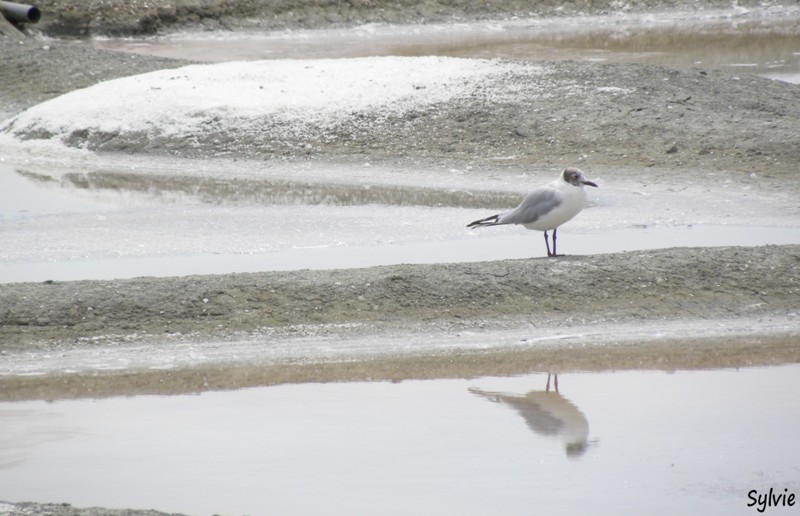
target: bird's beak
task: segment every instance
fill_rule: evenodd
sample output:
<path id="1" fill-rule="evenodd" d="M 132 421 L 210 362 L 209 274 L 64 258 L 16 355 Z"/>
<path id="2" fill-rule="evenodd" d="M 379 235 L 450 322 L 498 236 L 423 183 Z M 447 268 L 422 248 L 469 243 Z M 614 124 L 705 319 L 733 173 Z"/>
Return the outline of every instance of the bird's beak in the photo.
<path id="1" fill-rule="evenodd" d="M 595 187 L 598 187 L 598 185 L 591 181 L 586 180 L 582 181 L 583 186 L 584 185 Z"/>

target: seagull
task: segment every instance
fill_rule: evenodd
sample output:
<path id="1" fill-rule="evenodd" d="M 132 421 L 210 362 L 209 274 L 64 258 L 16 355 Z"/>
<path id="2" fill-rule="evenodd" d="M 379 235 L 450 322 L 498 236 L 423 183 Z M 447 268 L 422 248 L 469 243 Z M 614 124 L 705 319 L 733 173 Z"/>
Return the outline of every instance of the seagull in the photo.
<path id="1" fill-rule="evenodd" d="M 563 170 L 559 178 L 532 191 L 524 199 L 515 209 L 472 222 L 466 226 L 473 229 L 477 227 L 513 224 L 521 224 L 527 229 L 543 231 L 547 249 L 547 257 L 556 257 L 556 236 L 557 228 L 577 215 L 584 207 L 586 196 L 584 185 L 598 187 L 595 183 L 586 179 L 582 171 L 572 166 Z M 553 230 L 551 253 L 548 237 L 548 230 Z"/>

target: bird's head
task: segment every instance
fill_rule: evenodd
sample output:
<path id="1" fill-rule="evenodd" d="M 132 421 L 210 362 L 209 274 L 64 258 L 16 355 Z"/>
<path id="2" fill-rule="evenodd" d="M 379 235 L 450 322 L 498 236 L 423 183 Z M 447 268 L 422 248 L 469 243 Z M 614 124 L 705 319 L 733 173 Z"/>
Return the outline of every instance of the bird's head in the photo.
<path id="1" fill-rule="evenodd" d="M 586 178 L 581 170 L 573 167 L 565 168 L 562 174 L 562 179 L 566 182 L 575 186 L 579 187 L 583 185 L 597 187 L 597 184 L 587 179 Z"/>

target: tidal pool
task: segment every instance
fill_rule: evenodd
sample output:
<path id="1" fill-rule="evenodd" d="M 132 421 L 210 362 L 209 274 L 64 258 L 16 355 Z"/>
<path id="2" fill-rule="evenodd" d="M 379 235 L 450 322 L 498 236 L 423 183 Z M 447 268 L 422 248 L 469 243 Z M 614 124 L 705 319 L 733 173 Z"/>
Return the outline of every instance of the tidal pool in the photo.
<path id="1" fill-rule="evenodd" d="M 0 403 L 0 501 L 66 502 L 78 506 L 149 508 L 195 515 L 254 514 L 574 514 L 590 508 L 596 514 L 755 514 L 749 492 L 800 493 L 797 437 L 800 427 L 795 395 L 800 385 L 800 365 L 792 365 L 734 370 L 579 372 L 449 380 L 288 385 L 192 395 Z M 782 515 L 791 507 L 771 507 L 766 511 Z"/>

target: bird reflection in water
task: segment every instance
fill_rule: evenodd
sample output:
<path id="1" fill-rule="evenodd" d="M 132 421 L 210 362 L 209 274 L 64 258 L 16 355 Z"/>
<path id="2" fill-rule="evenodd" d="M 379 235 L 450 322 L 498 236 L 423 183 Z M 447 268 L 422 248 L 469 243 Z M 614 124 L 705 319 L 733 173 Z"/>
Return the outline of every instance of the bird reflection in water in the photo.
<path id="1" fill-rule="evenodd" d="M 589 429 L 588 421 L 581 411 L 571 402 L 560 394 L 558 386 L 558 374 L 548 374 L 546 387 L 544 391 L 531 391 L 524 395 L 484 391 L 476 388 L 469 388 L 472 393 L 486 398 L 491 401 L 507 405 L 516 410 L 524 419 L 530 429 L 536 434 L 549 437 L 554 437 L 560 441 L 563 446 L 568 457 L 575 458 L 582 456 L 586 451 L 590 443 L 588 439 Z M 553 382 L 553 390 L 551 390 L 551 375 Z"/>

